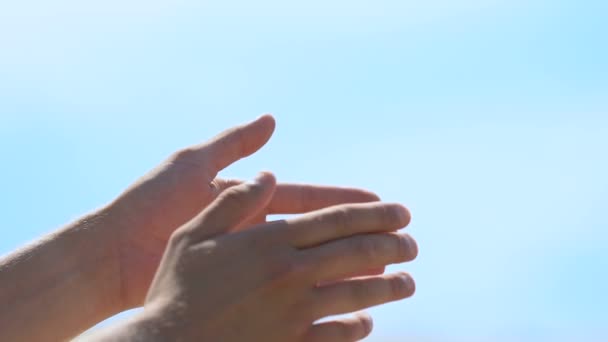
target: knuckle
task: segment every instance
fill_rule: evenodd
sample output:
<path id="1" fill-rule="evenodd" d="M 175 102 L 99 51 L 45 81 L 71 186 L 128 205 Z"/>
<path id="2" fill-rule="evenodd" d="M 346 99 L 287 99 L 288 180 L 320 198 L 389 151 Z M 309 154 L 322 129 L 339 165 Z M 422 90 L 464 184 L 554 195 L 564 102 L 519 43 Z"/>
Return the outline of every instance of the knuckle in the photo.
<path id="1" fill-rule="evenodd" d="M 332 261 L 325 256 L 307 255 L 302 255 L 297 262 L 297 272 L 305 276 L 313 276 L 319 272 L 319 268 L 323 265 Z"/>
<path id="2" fill-rule="evenodd" d="M 362 236 L 354 240 L 354 244 L 353 248 L 357 254 L 363 258 L 367 261 L 374 261 L 379 257 L 381 252 L 379 244 L 377 239 L 375 239 L 371 236 Z"/>
<path id="3" fill-rule="evenodd" d="M 351 288 L 351 292 L 350 294 L 352 302 L 358 305 L 358 306 L 362 306 L 372 298 L 374 297 L 374 294 L 370 285 L 370 284 L 363 282 L 352 284 Z"/>
<path id="4" fill-rule="evenodd" d="M 388 280 L 389 290 L 389 299 L 399 298 L 403 297 L 403 293 L 405 292 L 403 281 L 400 277 L 393 277 Z"/>
<path id="5" fill-rule="evenodd" d="M 382 208 L 381 220 L 383 224 L 383 225 L 392 227 L 396 225 L 397 224 L 395 223 L 400 221 L 399 213 L 399 209 L 392 205 L 383 205 Z"/>
<path id="6" fill-rule="evenodd" d="M 174 152 L 170 159 L 174 162 L 184 164 L 195 164 L 197 163 L 196 156 L 197 154 L 195 150 L 191 147 L 187 147 Z"/>
<path id="7" fill-rule="evenodd" d="M 173 232 L 170 236 L 169 241 L 169 245 L 172 246 L 176 246 L 181 244 L 188 240 L 191 233 L 190 231 L 182 228 Z"/>
<path id="8" fill-rule="evenodd" d="M 306 294 L 301 298 L 301 299 L 292 304 L 290 312 L 293 316 L 294 321 L 301 327 L 308 327 L 318 320 L 320 316 L 318 312 L 318 307 L 310 303 L 315 299 Z"/>
<path id="9" fill-rule="evenodd" d="M 352 222 L 352 211 L 347 208 L 339 208 L 332 216 L 332 222 L 338 232 L 343 232 L 347 231 Z"/>

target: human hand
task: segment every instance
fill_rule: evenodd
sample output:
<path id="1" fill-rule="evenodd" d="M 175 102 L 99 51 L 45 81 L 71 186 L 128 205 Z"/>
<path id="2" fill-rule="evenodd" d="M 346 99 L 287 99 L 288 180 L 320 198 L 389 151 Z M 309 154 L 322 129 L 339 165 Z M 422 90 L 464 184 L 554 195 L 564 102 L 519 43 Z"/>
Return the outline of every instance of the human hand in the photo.
<path id="1" fill-rule="evenodd" d="M 173 234 L 149 292 L 139 324 L 147 341 L 263 341 L 267 342 L 302 341 L 354 341 L 364 338 L 371 330 L 371 319 L 363 314 L 353 318 L 314 324 L 317 320 L 326 316 L 353 312 L 375 305 L 412 296 L 415 288 L 412 278 L 406 274 L 384 275 L 343 280 L 347 275 L 390 264 L 413 260 L 417 254 L 416 242 L 408 235 L 393 233 L 410 222 L 409 212 L 399 204 L 373 203 L 341 205 L 312 212 L 290 219 L 264 223 L 236 233 L 231 232 L 268 207 L 277 189 L 274 176 L 264 173 L 253 182 L 241 184 L 225 191 L 197 216 Z M 128 336 L 143 336 L 132 330 Z"/>
<path id="2" fill-rule="evenodd" d="M 248 124 L 231 129 L 203 144 L 187 148 L 177 152 L 160 165 L 138 181 L 109 206 L 115 229 L 111 233 L 116 236 L 116 265 L 121 283 L 117 285 L 120 310 L 140 306 L 143 301 L 171 234 L 177 228 L 190 220 L 226 189 L 241 182 L 217 178 L 217 173 L 234 162 L 255 152 L 267 142 L 274 131 L 275 123 L 271 116 L 266 115 Z M 278 184 L 274 194 L 265 207 L 257 211 L 255 217 L 249 218 L 247 222 L 242 222 L 242 227 L 265 222 L 267 214 L 302 213 L 342 203 L 371 202 L 379 200 L 376 195 L 363 190 L 306 185 L 286 184 Z"/>

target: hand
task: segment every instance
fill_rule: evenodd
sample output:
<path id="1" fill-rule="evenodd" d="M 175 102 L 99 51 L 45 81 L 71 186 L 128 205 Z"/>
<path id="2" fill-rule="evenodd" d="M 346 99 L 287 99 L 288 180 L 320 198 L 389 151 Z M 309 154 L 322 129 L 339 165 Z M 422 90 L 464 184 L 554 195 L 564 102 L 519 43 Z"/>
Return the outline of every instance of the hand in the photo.
<path id="1" fill-rule="evenodd" d="M 224 192 L 197 216 L 174 233 L 147 297 L 141 327 L 146 340 L 215 341 L 281 341 L 304 341 L 308 342 L 335 341 L 354 341 L 364 338 L 371 330 L 370 317 L 362 315 L 349 319 L 319 323 L 313 323 L 326 316 L 353 312 L 375 305 L 408 297 L 413 294 L 415 286 L 411 276 L 403 274 L 348 279 L 330 283 L 325 282 L 369 269 L 412 260 L 417 256 L 417 245 L 409 235 L 393 233 L 408 224 L 410 218 L 408 210 L 397 204 L 374 203 L 343 205 L 312 212 L 291 219 L 260 224 L 248 230 L 232 233 L 237 227 L 264 210 L 277 190 L 274 177 L 266 172 L 254 182 L 238 185 Z M 128 336 L 142 336 L 132 330 Z"/>
<path id="2" fill-rule="evenodd" d="M 117 228 L 116 238 L 117 266 L 120 270 L 119 298 L 121 310 L 141 305 L 166 246 L 168 240 L 173 231 L 191 219 L 226 189 L 241 182 L 216 178 L 218 172 L 234 162 L 255 152 L 268 141 L 275 127 L 274 119 L 268 114 L 248 124 L 228 130 L 206 143 L 179 151 L 135 184 L 110 205 L 114 224 Z M 242 226 L 265 222 L 267 214 L 301 213 L 337 204 L 376 201 L 378 196 L 362 190 L 291 184 L 279 184 L 271 200 L 252 217 L 242 223 Z"/>

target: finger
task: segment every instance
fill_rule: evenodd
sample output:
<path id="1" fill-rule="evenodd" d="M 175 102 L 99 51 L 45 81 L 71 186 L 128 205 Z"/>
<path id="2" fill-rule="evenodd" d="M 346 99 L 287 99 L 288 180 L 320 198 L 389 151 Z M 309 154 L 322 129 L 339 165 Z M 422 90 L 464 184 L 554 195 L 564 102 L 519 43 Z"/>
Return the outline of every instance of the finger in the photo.
<path id="1" fill-rule="evenodd" d="M 371 332 L 373 328 L 373 320 L 367 313 L 359 313 L 352 317 L 319 323 L 312 326 L 304 339 L 305 342 L 349 342 L 358 341 L 368 336 Z"/>
<path id="2" fill-rule="evenodd" d="M 410 222 L 410 212 L 400 204 L 393 204 L 374 202 L 375 203 L 353 204 L 336 206 L 317 211 L 287 220 L 287 237 L 295 248 L 305 248 L 318 245 L 329 241 L 357 234 L 394 231 L 404 227 Z"/>
<path id="3" fill-rule="evenodd" d="M 190 153 L 197 164 L 208 166 L 209 177 L 213 179 L 218 172 L 238 160 L 252 154 L 261 148 L 270 139 L 275 127 L 275 119 L 270 115 L 264 115 L 249 123 L 232 128 L 211 139 L 211 141 L 189 148 Z"/>
<path id="4" fill-rule="evenodd" d="M 193 234 L 195 239 L 203 239 L 228 232 L 235 227 L 241 222 L 253 217 L 265 207 L 271 199 L 276 186 L 276 178 L 270 173 L 261 173 L 253 182 L 249 182 L 234 186 L 221 193 L 201 214 L 199 214 L 189 226 L 193 227 Z"/>
<path id="5" fill-rule="evenodd" d="M 410 297 L 415 291 L 415 284 L 411 276 L 406 273 L 399 273 L 397 274 L 387 275 L 365 278 L 359 278 L 345 281 L 331 285 L 314 289 L 315 293 L 313 301 L 314 311 L 317 317 L 323 317 L 357 311 L 377 305 Z"/>
<path id="6" fill-rule="evenodd" d="M 238 230 L 244 229 L 249 226 L 259 224 L 265 222 L 267 215 L 274 214 L 295 214 L 308 212 L 340 204 L 351 203 L 361 203 L 379 201 L 379 197 L 375 194 L 365 190 L 352 188 L 347 188 L 301 184 L 294 184 L 282 183 L 277 185 L 273 198 L 265 210 L 248 222 L 242 222 Z M 216 179 L 211 183 L 216 196 L 226 189 L 244 182 L 242 180 L 234 179 Z"/>
<path id="7" fill-rule="evenodd" d="M 336 205 L 350 203 L 362 203 L 379 201 L 380 199 L 376 194 L 362 189 L 302 184 L 279 183 L 274 195 L 266 210 L 266 214 L 291 214 L 304 213 Z M 242 180 L 234 179 L 217 179 L 213 181 L 213 186 L 218 194 L 228 188 L 242 183 Z"/>
<path id="8" fill-rule="evenodd" d="M 392 264 L 410 261 L 416 258 L 418 250 L 415 240 L 407 234 L 385 233 L 381 234 L 366 234 L 338 240 L 309 249 L 303 251 L 302 256 L 307 264 L 317 265 L 314 269 L 314 278 L 318 281 L 337 279 L 343 279 L 352 274 L 360 273 L 366 270 L 377 268 Z"/>
<path id="9" fill-rule="evenodd" d="M 361 189 L 347 188 L 324 186 L 300 184 L 279 184 L 274 196 L 267 209 L 267 214 L 289 214 L 304 213 L 340 204 L 349 203 L 359 203 L 379 201 L 379 197 L 375 194 Z"/>

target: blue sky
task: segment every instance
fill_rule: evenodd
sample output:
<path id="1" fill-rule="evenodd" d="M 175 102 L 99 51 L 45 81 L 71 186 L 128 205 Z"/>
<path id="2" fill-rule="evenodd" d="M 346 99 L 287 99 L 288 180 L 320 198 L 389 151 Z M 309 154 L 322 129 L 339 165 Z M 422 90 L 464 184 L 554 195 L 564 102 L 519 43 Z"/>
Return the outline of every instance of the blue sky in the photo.
<path id="1" fill-rule="evenodd" d="M 272 170 L 280 180 L 362 186 L 378 192 L 384 199 L 406 203 L 414 215 L 411 232 L 419 241 L 420 255 L 415 263 L 393 268 L 412 272 L 419 288 L 413 299 L 373 309 L 376 331 L 370 341 L 428 340 L 433 341 L 496 340 L 538 341 L 536 340 L 608 339 L 607 253 L 608 201 L 608 3 L 604 1 L 446 1 L 310 1 L 298 3 L 279 1 L 107 1 L 101 2 L 24 0 L 0 2 L 0 181 L 3 222 L 0 253 L 5 253 L 114 198 L 119 192 L 177 148 L 201 141 L 222 130 L 265 112 L 274 112 L 278 122 L 276 134 L 263 151 L 226 171 L 229 176 L 252 177 L 260 170 Z"/>

